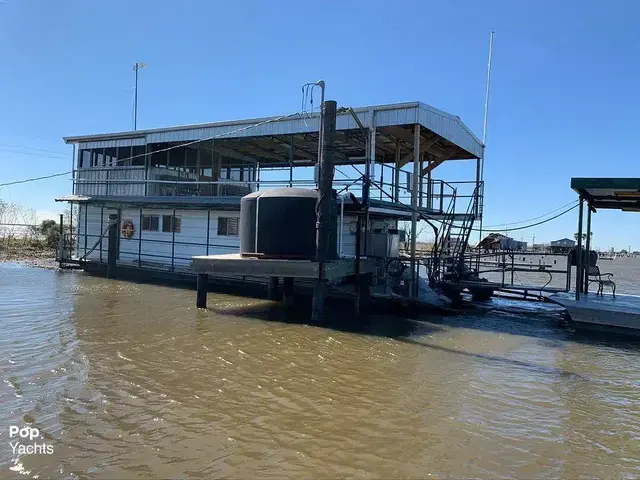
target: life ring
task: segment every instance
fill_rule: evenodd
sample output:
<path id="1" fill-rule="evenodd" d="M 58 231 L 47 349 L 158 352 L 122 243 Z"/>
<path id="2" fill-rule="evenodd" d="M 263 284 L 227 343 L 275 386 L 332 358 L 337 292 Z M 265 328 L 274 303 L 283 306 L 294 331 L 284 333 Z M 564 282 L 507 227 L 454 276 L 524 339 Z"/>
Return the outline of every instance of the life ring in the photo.
<path id="1" fill-rule="evenodd" d="M 121 229 L 121 233 L 124 238 L 129 239 L 133 236 L 135 231 L 133 222 L 129 220 L 124 220 L 122 223 Z"/>

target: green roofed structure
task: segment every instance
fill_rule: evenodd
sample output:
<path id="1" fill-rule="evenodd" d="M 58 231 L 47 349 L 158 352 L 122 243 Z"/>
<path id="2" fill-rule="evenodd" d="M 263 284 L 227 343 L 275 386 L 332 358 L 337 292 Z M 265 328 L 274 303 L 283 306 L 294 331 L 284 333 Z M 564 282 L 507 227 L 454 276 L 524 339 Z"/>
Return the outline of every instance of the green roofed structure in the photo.
<path id="1" fill-rule="evenodd" d="M 573 320 L 583 325 L 591 325 L 640 329 L 640 297 L 631 295 L 615 295 L 615 284 L 612 279 L 613 274 L 601 273 L 598 266 L 589 261 L 590 256 L 576 254 L 576 282 L 575 297 L 565 294 L 553 294 L 550 299 L 564 306 Z M 618 210 L 626 212 L 640 212 L 640 178 L 571 178 L 571 187 L 579 196 L 579 211 L 577 252 L 582 252 L 584 206 L 585 202 L 587 206 L 586 233 L 586 251 L 590 252 L 591 222 L 591 214 L 601 210 Z M 597 282 L 600 288 L 604 280 L 604 285 L 612 287 L 613 295 L 589 295 L 589 283 Z"/>

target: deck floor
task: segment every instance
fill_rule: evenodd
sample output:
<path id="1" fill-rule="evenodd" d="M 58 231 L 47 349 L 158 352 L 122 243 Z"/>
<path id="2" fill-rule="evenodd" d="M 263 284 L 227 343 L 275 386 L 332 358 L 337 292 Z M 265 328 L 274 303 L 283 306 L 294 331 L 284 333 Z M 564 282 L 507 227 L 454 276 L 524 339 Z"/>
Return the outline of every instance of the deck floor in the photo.
<path id="1" fill-rule="evenodd" d="M 574 321 L 601 325 L 640 329 L 640 296 L 628 295 L 614 295 L 607 294 L 600 296 L 593 293 L 586 295 L 581 295 L 580 300 L 575 300 L 575 293 L 559 293 L 550 296 L 549 299 L 565 307 Z"/>

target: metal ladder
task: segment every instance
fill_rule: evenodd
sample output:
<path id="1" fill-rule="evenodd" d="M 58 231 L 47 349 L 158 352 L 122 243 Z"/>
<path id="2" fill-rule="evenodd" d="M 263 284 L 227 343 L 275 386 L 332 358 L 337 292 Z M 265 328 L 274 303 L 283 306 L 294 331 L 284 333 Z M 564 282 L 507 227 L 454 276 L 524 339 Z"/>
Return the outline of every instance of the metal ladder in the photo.
<path id="1" fill-rule="evenodd" d="M 464 258 L 478 209 L 479 205 L 478 187 L 476 187 L 464 214 L 460 217 L 455 208 L 457 195 L 455 190 L 443 220 L 441 232 L 434 260 L 433 275 L 435 281 L 450 280 L 458 280 L 462 278 L 464 271 Z"/>

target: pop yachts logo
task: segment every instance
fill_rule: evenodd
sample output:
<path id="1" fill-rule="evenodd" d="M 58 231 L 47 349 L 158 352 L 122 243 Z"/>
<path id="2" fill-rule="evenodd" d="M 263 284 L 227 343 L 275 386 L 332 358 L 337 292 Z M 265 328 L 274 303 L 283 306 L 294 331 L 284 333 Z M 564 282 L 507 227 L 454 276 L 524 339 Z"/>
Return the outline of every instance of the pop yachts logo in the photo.
<path id="1" fill-rule="evenodd" d="M 39 429 L 34 427 L 26 426 L 21 428 L 17 426 L 10 426 L 9 431 L 10 445 L 14 455 L 53 454 L 53 445 L 38 441 L 41 437 Z"/>

